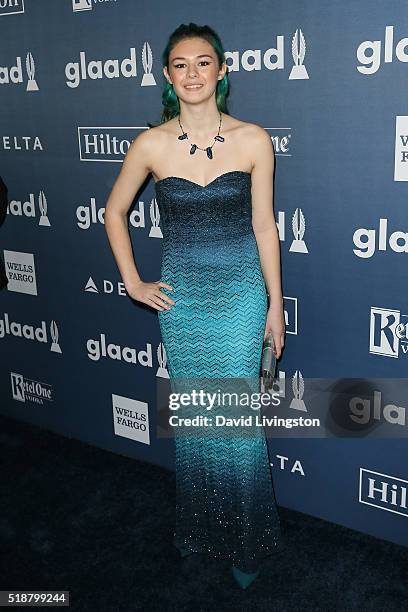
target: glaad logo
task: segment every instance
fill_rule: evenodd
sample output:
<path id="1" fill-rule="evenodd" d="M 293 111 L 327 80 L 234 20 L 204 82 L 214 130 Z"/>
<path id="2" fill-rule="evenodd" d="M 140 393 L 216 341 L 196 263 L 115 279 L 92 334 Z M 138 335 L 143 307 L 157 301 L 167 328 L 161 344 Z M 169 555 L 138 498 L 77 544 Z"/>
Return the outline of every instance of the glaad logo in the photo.
<path id="1" fill-rule="evenodd" d="M 104 224 L 105 207 L 97 208 L 96 199 L 91 197 L 89 206 L 81 205 L 76 208 L 76 212 L 77 226 L 83 230 L 88 230 L 93 225 Z M 129 221 L 131 226 L 137 229 L 146 228 L 145 201 L 139 201 L 133 208 L 129 216 Z M 163 234 L 159 226 L 160 218 L 159 210 L 155 199 L 153 198 L 150 204 L 150 217 L 151 225 L 148 237 L 155 238 L 162 238 Z"/>
<path id="2" fill-rule="evenodd" d="M 0 321 L 0 338 L 3 338 L 7 335 L 18 337 L 43 343 L 48 343 L 46 324 L 44 320 L 42 320 L 40 326 L 36 327 L 26 324 L 22 324 L 14 321 L 10 321 L 8 313 L 4 313 L 3 317 Z M 58 328 L 56 323 L 53 319 L 50 324 L 50 333 L 52 341 L 50 348 L 50 352 L 63 353 L 59 344 L 59 337 Z"/>
<path id="3" fill-rule="evenodd" d="M 394 181 L 408 181 L 408 116 L 397 116 L 396 119 L 395 148 L 394 175 Z"/>
<path id="4" fill-rule="evenodd" d="M 34 255 L 31 253 L 27 253 L 4 250 L 4 260 L 7 276 L 9 280 L 7 287 L 8 290 L 32 295 L 38 295 L 37 290 L 35 265 L 34 262 Z"/>
<path id="5" fill-rule="evenodd" d="M 29 198 L 30 199 L 24 202 L 17 200 L 11 200 L 7 207 L 7 214 L 10 214 L 14 216 L 22 216 L 36 218 L 37 214 L 34 198 L 34 194 L 30 192 Z M 38 197 L 38 207 L 40 214 L 38 224 L 39 226 L 50 227 L 50 222 L 48 216 L 48 207 L 46 197 L 43 190 L 41 190 Z"/>
<path id="6" fill-rule="evenodd" d="M 408 315 L 404 315 L 398 310 L 394 310 L 377 307 L 371 307 L 370 316 L 370 337 L 369 352 L 376 355 L 395 358 L 399 358 L 399 349 L 401 346 L 402 354 L 408 354 Z"/>
<path id="7" fill-rule="evenodd" d="M 382 419 L 387 423 L 406 426 L 407 422 L 406 415 L 406 408 L 402 406 L 398 406 L 394 404 L 386 404 L 383 408 L 381 404 L 382 398 L 382 392 L 374 389 L 373 394 L 373 403 L 369 398 L 353 397 L 349 403 L 351 420 L 356 423 L 364 425 L 376 421 L 380 422 Z"/>
<path id="8" fill-rule="evenodd" d="M 130 57 L 120 60 L 116 59 L 100 60 L 87 60 L 85 51 L 80 51 L 79 55 L 80 57 L 79 62 L 70 62 L 66 64 L 65 69 L 66 83 L 69 88 L 77 88 L 82 81 L 87 79 L 96 80 L 105 78 L 114 79 L 123 77 L 127 78 L 136 77 L 138 73 L 136 63 L 136 51 L 135 47 L 130 47 Z M 144 71 L 141 86 L 148 86 L 157 85 L 152 73 L 153 59 L 151 48 L 149 43 L 145 42 L 142 49 L 142 63 Z"/>
<path id="9" fill-rule="evenodd" d="M 294 235 L 294 239 L 291 244 L 289 251 L 299 253 L 309 253 L 305 241 L 303 240 L 305 232 L 305 218 L 301 208 L 296 208 L 292 218 L 292 230 Z M 276 223 L 280 241 L 285 241 L 285 226 L 286 214 L 282 211 L 278 211 L 278 220 Z"/>
<path id="10" fill-rule="evenodd" d="M 1 85 L 13 83 L 23 83 L 22 59 L 19 55 L 16 59 L 16 65 L 9 68 L 0 66 L 0 83 Z M 38 91 L 39 88 L 35 79 L 35 64 L 31 52 L 28 52 L 26 56 L 26 61 L 25 63 L 28 80 L 27 79 L 26 91 Z"/>
<path id="11" fill-rule="evenodd" d="M 387 231 L 388 218 L 380 218 L 379 222 L 378 237 L 378 245 L 377 247 L 379 251 L 386 251 L 388 246 L 396 253 L 408 253 L 408 232 L 400 231 L 394 231 L 388 238 Z M 362 258 L 369 258 L 373 256 L 376 248 L 376 235 L 377 231 L 374 229 L 358 228 L 353 235 L 353 243 L 357 248 L 352 250 L 355 255 Z"/>
<path id="12" fill-rule="evenodd" d="M 12 15 L 20 13 L 24 13 L 24 0 L 0 0 L 0 16 L 7 15 Z"/>
<path id="13" fill-rule="evenodd" d="M 114 423 L 114 434 L 121 436 L 146 444 L 150 444 L 149 429 L 149 416 L 148 403 L 115 394 L 112 394 L 113 419 Z"/>
<path id="14" fill-rule="evenodd" d="M 374 41 L 367 40 L 361 43 L 357 49 L 357 58 L 360 63 L 357 69 L 360 73 L 366 75 L 375 73 L 379 70 L 381 63 L 381 47 L 382 43 L 380 40 Z M 394 26 L 386 26 L 385 30 L 384 51 L 384 63 L 393 63 L 394 31 Z M 405 50 L 408 46 L 408 38 L 403 38 L 395 45 L 395 53 L 397 60 L 404 62 L 408 62 L 408 55 Z M 369 52 L 367 56 L 367 51 Z"/>
<path id="15" fill-rule="evenodd" d="M 102 285 L 101 292 L 108 294 L 113 294 L 115 289 L 115 285 L 110 281 L 103 279 Z M 89 278 L 85 287 L 85 292 L 95 293 L 99 294 L 100 292 L 97 286 L 92 277 Z M 128 296 L 123 282 L 116 282 L 116 294 L 123 296 Z"/>
<path id="16" fill-rule="evenodd" d="M 24 402 L 31 402 L 39 405 L 43 405 L 45 401 L 53 402 L 53 390 L 52 386 L 46 383 L 26 378 L 21 374 L 10 372 L 11 380 L 11 384 L 12 398 L 17 401 Z"/>
<path id="17" fill-rule="evenodd" d="M 407 494 L 408 490 L 408 481 L 403 479 L 377 472 L 372 471 L 365 468 L 360 468 L 359 491 L 359 502 L 365 504 L 387 511 L 399 514 L 406 517 L 408 516 Z"/>
<path id="18" fill-rule="evenodd" d="M 240 56 L 239 51 L 226 51 L 225 56 L 229 71 L 239 71 L 241 66 L 246 71 L 260 71 L 264 67 L 269 70 L 284 69 L 284 36 L 280 35 L 276 37 L 277 43 L 276 48 L 272 47 L 263 52 L 259 49 L 253 50 L 246 50 Z M 289 75 L 289 79 L 308 79 L 309 77 L 306 68 L 303 64 L 305 55 L 306 44 L 302 30 L 299 27 L 296 31 L 292 39 L 292 54 L 294 65 Z M 228 63 L 229 58 L 232 62 Z"/>
<path id="19" fill-rule="evenodd" d="M 146 367 L 152 367 L 152 346 L 150 343 L 146 344 L 146 350 L 138 350 L 132 347 L 125 346 L 123 347 L 117 344 L 111 343 L 107 343 L 105 334 L 101 334 L 97 339 L 88 339 L 86 345 L 89 359 L 95 361 L 99 361 L 103 356 L 113 360 L 123 361 L 127 363 L 136 364 Z"/>
<path id="20" fill-rule="evenodd" d="M 120 63 L 118 59 L 98 60 L 93 60 L 87 61 L 86 55 L 86 51 L 80 51 L 79 56 L 79 62 L 68 62 L 65 67 L 66 85 L 71 88 L 77 88 L 82 80 L 90 79 L 95 80 L 106 78 L 110 79 L 123 77 L 128 78 L 137 76 L 136 57 L 136 52 L 134 47 L 130 47 L 130 57 L 122 59 Z"/>

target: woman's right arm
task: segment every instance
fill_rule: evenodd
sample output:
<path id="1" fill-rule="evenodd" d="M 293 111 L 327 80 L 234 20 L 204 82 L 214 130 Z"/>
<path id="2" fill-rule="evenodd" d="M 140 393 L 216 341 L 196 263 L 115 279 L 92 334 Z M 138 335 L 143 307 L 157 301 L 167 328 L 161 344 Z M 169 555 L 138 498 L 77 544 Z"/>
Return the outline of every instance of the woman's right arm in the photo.
<path id="1" fill-rule="evenodd" d="M 127 214 L 136 194 L 150 172 L 150 160 L 154 137 L 148 130 L 138 135 L 136 139 L 132 142 L 126 154 L 119 174 L 113 186 L 105 207 L 105 229 L 107 233 L 111 248 L 127 292 L 133 298 L 159 310 L 170 309 L 169 304 L 174 304 L 174 300 L 159 290 L 161 286 L 172 290 L 171 286 L 160 281 L 152 282 L 143 282 L 138 272 L 133 255 L 129 232 Z"/>

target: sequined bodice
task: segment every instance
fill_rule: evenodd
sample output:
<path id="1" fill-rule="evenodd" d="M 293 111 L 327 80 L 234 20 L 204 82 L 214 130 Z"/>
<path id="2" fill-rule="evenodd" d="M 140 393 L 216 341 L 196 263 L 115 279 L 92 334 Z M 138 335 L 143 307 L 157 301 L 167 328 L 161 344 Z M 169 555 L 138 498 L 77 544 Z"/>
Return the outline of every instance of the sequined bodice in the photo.
<path id="1" fill-rule="evenodd" d="M 156 198 L 159 209 L 163 236 L 166 242 L 172 239 L 185 242 L 213 241 L 218 239 L 229 240 L 235 240 L 241 236 L 252 233 L 251 174 L 240 170 L 235 170 L 222 174 L 205 186 L 181 177 L 170 176 L 155 182 Z"/>

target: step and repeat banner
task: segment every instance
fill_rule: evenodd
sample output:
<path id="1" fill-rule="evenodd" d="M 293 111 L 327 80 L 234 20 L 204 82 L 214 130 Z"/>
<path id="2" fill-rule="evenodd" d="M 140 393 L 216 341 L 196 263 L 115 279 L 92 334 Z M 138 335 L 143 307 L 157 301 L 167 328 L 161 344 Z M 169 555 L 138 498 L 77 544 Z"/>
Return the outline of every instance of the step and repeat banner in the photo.
<path id="1" fill-rule="evenodd" d="M 158 434 L 157 383 L 168 379 L 167 362 L 156 311 L 128 298 L 111 251 L 104 225 L 104 207 L 132 139 L 160 119 L 163 78 L 160 58 L 170 33 L 181 23 L 208 24 L 218 32 L 225 46 L 230 82 L 229 112 L 241 120 L 259 124 L 270 134 L 276 154 L 274 209 L 281 248 L 286 337 L 283 355 L 278 363 L 275 391 L 285 402 L 285 416 L 294 425 L 267 438 L 278 504 L 408 546 L 408 469 L 406 460 L 408 337 L 407 265 L 408 259 L 408 11 L 405 2 L 299 2 L 283 0 L 249 2 L 173 3 L 170 11 L 165 0 L 0 0 L 0 174 L 8 189 L 8 210 L 0 235 L 0 246 L 9 282 L 0 295 L 1 413 L 109 450 L 174 469 L 174 440 Z M 153 181 L 150 176 L 136 196 L 129 215 L 129 226 L 136 262 L 143 281 L 159 280 L 163 239 Z M 294 419 L 318 417 L 322 420 L 319 429 L 297 428 Z"/>

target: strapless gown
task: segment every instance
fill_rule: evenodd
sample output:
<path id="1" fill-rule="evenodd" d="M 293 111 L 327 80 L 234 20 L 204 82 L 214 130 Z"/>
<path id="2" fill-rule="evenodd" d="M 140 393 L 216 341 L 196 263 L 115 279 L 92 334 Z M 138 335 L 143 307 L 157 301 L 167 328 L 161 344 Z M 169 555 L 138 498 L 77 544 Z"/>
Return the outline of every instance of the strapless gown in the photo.
<path id="1" fill-rule="evenodd" d="M 163 236 L 163 255 L 161 269 L 161 280 L 173 286 L 174 290 L 160 289 L 176 301 L 171 310 L 157 311 L 172 390 L 187 391 L 191 388 L 216 391 L 225 381 L 225 388 L 249 392 L 259 392 L 261 356 L 267 309 L 267 295 L 255 235 L 252 228 L 251 173 L 236 170 L 224 173 L 205 186 L 180 177 L 170 176 L 156 182 L 155 189 Z M 227 559 L 242 571 L 253 572 L 258 568 L 262 559 L 281 548 L 281 533 L 264 429 L 258 426 L 236 428 L 204 425 L 193 429 L 174 427 L 176 479 L 176 516 L 173 542 L 177 547 L 204 553 L 219 559 Z M 230 406 L 217 406 L 218 414 L 246 416 L 255 412 L 232 402 Z M 176 416 L 214 416 L 215 410 L 186 406 Z"/>

